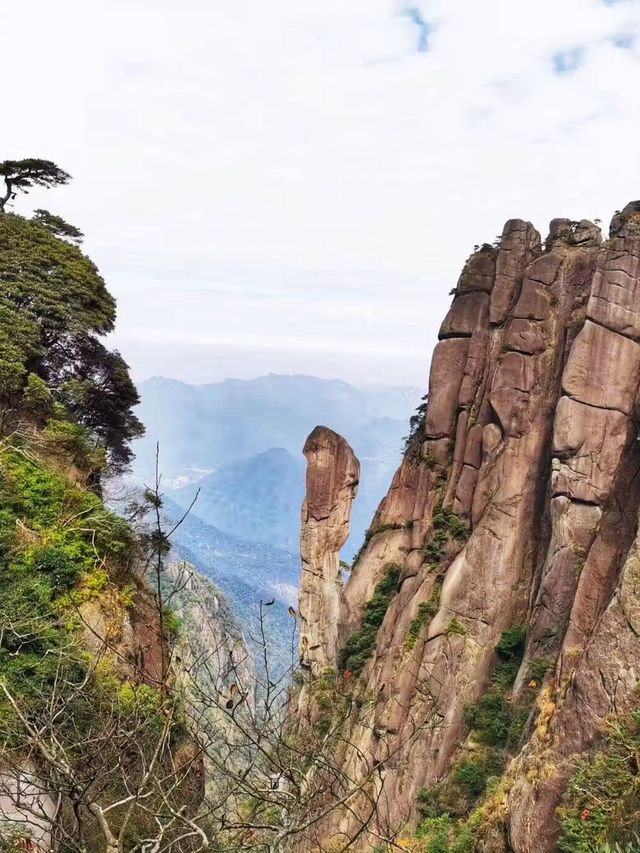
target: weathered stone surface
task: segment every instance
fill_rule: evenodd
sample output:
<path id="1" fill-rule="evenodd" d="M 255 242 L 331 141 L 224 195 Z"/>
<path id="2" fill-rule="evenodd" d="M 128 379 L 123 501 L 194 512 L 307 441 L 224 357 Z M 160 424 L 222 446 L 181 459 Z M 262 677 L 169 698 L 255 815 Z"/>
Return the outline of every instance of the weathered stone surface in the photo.
<path id="1" fill-rule="evenodd" d="M 456 488 L 453 506 L 453 511 L 457 514 L 464 517 L 469 515 L 472 508 L 478 474 L 478 469 L 469 465 L 464 464 Z"/>
<path id="2" fill-rule="evenodd" d="M 482 291 L 490 294 L 494 284 L 497 252 L 493 247 L 487 247 L 475 252 L 466 263 L 459 280 L 457 287 L 457 293 L 463 293 L 471 291 Z"/>
<path id="3" fill-rule="evenodd" d="M 468 407 L 472 405 L 478 393 L 479 388 L 486 380 L 485 374 L 487 355 L 491 340 L 488 326 L 477 325 L 469 341 L 469 347 L 458 398 L 459 407 Z"/>
<path id="4" fill-rule="evenodd" d="M 640 201 L 636 200 L 628 203 L 621 212 L 614 215 L 611 221 L 609 233 L 610 237 L 633 237 L 640 234 Z"/>
<path id="5" fill-rule="evenodd" d="M 464 463 L 478 469 L 482 460 L 482 444 L 483 428 L 481 424 L 475 423 L 469 427 L 465 446 Z"/>
<path id="6" fill-rule="evenodd" d="M 596 537 L 602 515 L 600 507 L 590 504 L 576 503 L 566 496 L 558 496 L 551 499 L 550 508 L 552 532 L 538 592 L 532 614 L 525 660 L 532 661 L 541 658 L 550 659 L 559 646 L 568 621 L 576 590 L 586 557 Z M 522 666 L 517 688 L 521 688 L 528 678 L 528 668 L 526 664 Z"/>
<path id="7" fill-rule="evenodd" d="M 507 352 L 503 357 L 498 365 L 494 378 L 489 399 L 502 428 L 503 433 L 510 436 L 517 436 L 522 434 L 527 428 L 530 422 L 530 414 L 529 409 L 530 395 L 535 379 L 533 360 L 522 353 L 516 352 Z"/>
<path id="8" fill-rule="evenodd" d="M 456 297 L 439 331 L 439 338 L 444 338 L 458 336 L 466 336 L 470 337 L 476 327 L 480 324 L 484 324 L 488 315 L 489 295 L 483 292 L 469 292 Z"/>
<path id="9" fill-rule="evenodd" d="M 544 326 L 542 323 L 526 319 L 513 319 L 509 324 L 505 340 L 505 345 L 508 349 L 525 354 L 530 355 L 543 352 L 546 346 L 546 341 L 544 333 Z"/>
<path id="10" fill-rule="evenodd" d="M 593 246 L 597 246 L 601 244 L 602 240 L 602 236 L 601 229 L 595 224 L 589 220 L 581 219 L 574 228 L 571 243 L 572 245 Z"/>
<path id="11" fill-rule="evenodd" d="M 549 235 L 546 240 L 547 247 L 562 243 L 569 246 L 599 246 L 602 241 L 602 232 L 598 226 L 586 219 L 581 219 L 579 223 L 569 219 L 552 219 L 549 225 Z"/>
<path id="12" fill-rule="evenodd" d="M 437 438 L 445 436 L 452 436 L 455 426 L 458 403 L 458 398 L 469 347 L 469 338 L 454 338 L 441 341 L 436 347 L 431 364 L 429 384 L 429 403 L 425 427 L 426 436 Z"/>
<path id="13" fill-rule="evenodd" d="M 549 233 L 546 242 L 547 248 L 557 243 L 562 243 L 573 246 L 582 246 L 597 247 L 602 241 L 601 229 L 591 221 L 584 219 L 577 222 L 564 218 L 558 218 L 551 221 Z"/>
<path id="14" fill-rule="evenodd" d="M 546 243 L 549 245 L 559 241 L 566 241 L 570 238 L 572 230 L 572 220 L 565 218 L 554 218 L 550 223 L 549 228 L 549 232 Z"/>
<path id="15" fill-rule="evenodd" d="M 422 446 L 422 458 L 430 464 L 434 462 L 443 466 L 447 465 L 451 459 L 451 450 L 453 441 L 451 437 L 446 437 L 438 439 L 427 439 Z"/>
<path id="16" fill-rule="evenodd" d="M 596 407 L 614 409 L 629 414 L 634 403 L 640 378 L 640 344 L 587 320 L 575 341 L 562 379 L 563 391 L 570 397 Z"/>
<path id="17" fill-rule="evenodd" d="M 307 461 L 306 494 L 302 509 L 301 549 L 302 569 L 300 592 L 300 653 L 304 664 L 313 671 L 335 666 L 338 647 L 338 626 L 342 585 L 339 564 L 339 554 L 348 537 L 351 508 L 357 492 L 360 470 L 359 462 L 345 439 L 326 427 L 320 426 L 314 429 L 307 439 L 303 451 Z"/>
<path id="18" fill-rule="evenodd" d="M 519 220 L 509 220 L 503 230 L 496 266 L 495 284 L 491 294 L 490 311 L 490 323 L 499 325 L 507 318 L 517 298 L 525 269 L 541 253 L 540 236 L 530 223 Z"/>
<path id="19" fill-rule="evenodd" d="M 551 295 L 548 285 L 543 284 L 528 277 L 524 283 L 513 313 L 514 318 L 534 320 L 547 320 L 551 313 Z M 556 266 L 555 261 L 560 259 L 554 257 L 554 279 L 560 264 Z M 546 258 L 553 256 L 544 256 Z"/>
<path id="20" fill-rule="evenodd" d="M 640 298 L 636 292 L 640 284 L 640 256 L 625 254 L 619 257 L 607 257 L 595 273 L 587 310 L 588 317 L 598 324 L 636 341 L 640 339 Z"/>
<path id="21" fill-rule="evenodd" d="M 537 282 L 548 288 L 555 281 L 562 262 L 562 255 L 556 252 L 552 252 L 538 257 L 529 267 L 527 271 L 527 279 L 533 282 Z"/>
<path id="22" fill-rule="evenodd" d="M 619 411 L 610 409 L 597 409 L 567 397 L 562 397 L 557 407 L 553 440 L 553 452 L 558 462 L 552 474 L 552 489 L 554 495 L 563 494 L 580 501 L 601 504 L 609 494 L 625 446 L 629 438 L 629 419 Z"/>
<path id="23" fill-rule="evenodd" d="M 467 411 L 462 411 L 459 415 L 457 421 L 454 446 L 453 461 L 454 466 L 463 464 L 465 454 L 468 430 L 469 415 Z"/>

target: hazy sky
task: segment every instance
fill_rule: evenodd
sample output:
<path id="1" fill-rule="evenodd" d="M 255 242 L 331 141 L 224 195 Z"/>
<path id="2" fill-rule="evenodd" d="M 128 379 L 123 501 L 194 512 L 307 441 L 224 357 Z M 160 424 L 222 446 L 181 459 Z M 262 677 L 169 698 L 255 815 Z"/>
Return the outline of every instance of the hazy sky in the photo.
<path id="1" fill-rule="evenodd" d="M 609 219 L 614 210 L 640 195 L 640 2 L 636 0 L 415 0 L 2 0 L 0 7 L 4 73 L 0 159 L 39 156 L 54 159 L 76 178 L 69 187 L 25 198 L 15 209 L 45 206 L 86 230 L 86 249 L 98 263 L 120 305 L 116 342 L 139 378 L 158 373 L 198 381 L 274 372 L 303 372 L 358 381 L 386 381 L 424 385 L 428 359 L 457 274 L 474 244 L 493 240 L 508 217 L 528 218 L 543 232 L 553 215 Z"/>

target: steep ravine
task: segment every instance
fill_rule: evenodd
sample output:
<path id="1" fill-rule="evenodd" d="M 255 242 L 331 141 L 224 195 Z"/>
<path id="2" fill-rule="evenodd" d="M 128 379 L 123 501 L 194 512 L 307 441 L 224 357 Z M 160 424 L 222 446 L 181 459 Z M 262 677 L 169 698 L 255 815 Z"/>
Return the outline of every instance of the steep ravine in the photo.
<path id="1" fill-rule="evenodd" d="M 591 221 L 553 220 L 545 243 L 530 222 L 509 220 L 496 246 L 484 245 L 465 263 L 432 358 L 427 410 L 368 532 L 363 549 L 344 588 L 337 583 L 335 557 L 313 552 L 314 566 L 305 565 L 301 589 L 302 653 L 309 647 L 304 626 L 314 624 L 314 636 L 333 637 L 309 671 L 310 682 L 329 666 L 347 668 L 351 711 L 338 761 L 350 778 L 364 778 L 377 767 L 378 819 L 349 849 L 380 850 L 381 840 L 409 833 L 421 815 L 451 816 L 451 807 L 425 808 L 461 778 L 460 766 L 494 759 L 490 792 L 480 785 L 455 817 L 469 834 L 468 846 L 437 849 L 546 853 L 555 850 L 562 830 L 556 811 L 578 756 L 594 750 L 611 714 L 624 715 L 640 706 L 636 688 L 640 675 L 639 565 L 636 540 L 640 494 L 640 450 L 637 439 L 640 374 L 640 202 L 633 202 L 613 218 L 607 241 Z M 347 519 L 353 492 L 344 481 L 344 447 L 336 436 L 333 476 L 322 456 L 322 482 L 335 485 L 326 501 L 334 518 Z M 394 589 L 370 650 L 362 644 L 364 606 L 393 581 Z M 325 827 L 326 838 L 343 845 L 356 835 L 358 807 L 354 800 Z M 318 520 L 303 513 L 302 541 L 319 540 Z M 318 479 L 319 454 L 308 454 L 307 488 Z M 315 601 L 326 592 L 332 601 Z M 347 657 L 357 647 L 361 657 Z"/>

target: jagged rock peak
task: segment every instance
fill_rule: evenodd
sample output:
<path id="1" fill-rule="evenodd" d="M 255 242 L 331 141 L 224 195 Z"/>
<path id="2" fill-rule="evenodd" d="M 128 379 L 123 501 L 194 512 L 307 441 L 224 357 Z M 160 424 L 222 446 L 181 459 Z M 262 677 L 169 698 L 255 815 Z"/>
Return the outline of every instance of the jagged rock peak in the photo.
<path id="1" fill-rule="evenodd" d="M 507 698 L 530 715 L 519 741 L 498 746 L 508 768 L 499 811 L 477 848 L 494 853 L 552 853 L 560 832 L 555 813 L 577 756 L 591 750 L 609 715 L 639 708 L 640 650 L 637 610 L 640 486 L 640 203 L 632 202 L 612 218 L 609 239 L 603 242 L 597 222 L 554 219 L 543 248 L 539 233 L 525 220 L 509 220 L 496 246 L 483 245 L 466 261 L 431 361 L 428 402 L 424 420 L 372 522 L 364 546 L 343 591 L 337 573 L 337 556 L 352 494 L 349 455 L 335 434 L 314 431 L 307 445 L 309 496 L 303 512 L 303 631 L 314 612 L 323 614 L 314 639 L 326 665 L 333 666 L 362 626 L 368 601 L 385 607 L 370 656 L 350 686 L 352 707 L 341 763 L 349 774 L 361 764 L 384 768 L 376 823 L 380 832 L 416 818 L 419 790 L 441 784 L 465 756 L 481 754 L 482 736 L 465 711 L 486 696 L 495 674 L 497 649 L 505 632 L 527 630 Z M 331 818 L 326 838 L 357 833 L 351 812 Z M 380 836 L 360 834 L 353 850 L 374 850 Z M 380 584 L 391 576 L 399 582 L 380 599 Z M 338 607 L 337 651 L 327 637 L 333 637 Z"/>
<path id="2" fill-rule="evenodd" d="M 548 250 L 557 242 L 563 242 L 569 245 L 598 246 L 602 241 L 602 235 L 601 230 L 597 225 L 586 219 L 580 220 L 579 222 L 564 218 L 556 218 L 551 221 L 549 228 L 549 234 L 545 244 Z"/>
<path id="3" fill-rule="evenodd" d="M 628 203 L 622 210 L 617 212 L 613 217 L 611 221 L 609 235 L 610 237 L 629 236 L 640 234 L 640 200 L 636 200 Z"/>
<path id="4" fill-rule="evenodd" d="M 327 427 L 317 426 L 306 440 L 303 451 L 307 461 L 306 494 L 302 509 L 301 546 L 302 570 L 300 593 L 300 652 L 303 665 L 312 671 L 335 667 L 338 647 L 337 634 L 343 584 L 341 576 L 339 554 L 348 537 L 351 508 L 356 495 L 360 473 L 359 461 L 345 439 Z"/>

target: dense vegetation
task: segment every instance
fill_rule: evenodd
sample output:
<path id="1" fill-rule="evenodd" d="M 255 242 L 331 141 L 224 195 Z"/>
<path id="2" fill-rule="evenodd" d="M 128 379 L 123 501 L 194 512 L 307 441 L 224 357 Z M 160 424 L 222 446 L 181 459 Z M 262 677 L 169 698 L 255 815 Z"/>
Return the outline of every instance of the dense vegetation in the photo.
<path id="1" fill-rule="evenodd" d="M 118 470 L 130 460 L 129 441 L 143 429 L 131 409 L 138 399 L 123 359 L 99 340 L 114 327 L 115 303 L 93 263 L 78 248 L 81 232 L 43 209 L 30 220 L 4 211 L 5 205 L 20 190 L 37 183 L 43 186 L 65 183 L 70 177 L 48 161 L 29 160 L 0 163 L 7 189 L 0 209 L 0 744 L 4 809 L 13 802 L 14 820 L 0 815 L 0 848 L 7 851 L 32 849 L 28 837 L 40 838 L 45 825 L 59 853 L 135 850 L 158 833 L 153 809 L 182 807 L 193 781 L 187 772 L 162 791 L 156 780 L 167 773 L 179 749 L 189 742 L 177 700 L 167 692 L 151 659 L 143 660 L 132 632 L 132 620 L 145 613 L 148 649 L 164 648 L 158 609 L 145 583 L 143 540 L 123 519 L 106 509 L 96 487 L 103 470 Z M 184 822 L 160 820 L 167 841 L 184 831 Z"/>
<path id="2" fill-rule="evenodd" d="M 628 715 L 611 716 L 593 755 L 578 760 L 568 784 L 558 815 L 562 829 L 559 845 L 560 850 L 575 853 L 589 853 L 593 850 L 628 850 L 635 843 L 634 851 L 640 847 L 640 709 Z"/>
<path id="3" fill-rule="evenodd" d="M 142 426 L 131 410 L 139 398 L 120 353 L 109 350 L 99 339 L 114 328 L 115 304 L 95 266 L 69 238 L 80 232 L 45 211 L 41 211 L 31 220 L 14 214 L 0 213 L 0 422 L 6 425 L 14 413 L 29 414 L 40 423 L 61 412 L 54 404 L 62 405 L 65 417 L 87 428 L 96 446 L 104 449 L 113 464 L 122 465 L 130 461 L 129 441 L 142 432 Z"/>
<path id="4" fill-rule="evenodd" d="M 52 651 L 67 647 L 77 622 L 73 607 L 99 592 L 110 582 L 130 576 L 133 547 L 132 533 L 124 521 L 105 509 L 97 496 L 81 486 L 71 484 L 63 474 L 47 466 L 43 455 L 35 455 L 33 447 L 14 441 L 2 449 L 0 461 L 0 613 L 5 630 L 0 647 L 0 673 L 15 697 L 33 698 L 37 692 L 42 693 L 55 674 L 56 656 Z"/>
<path id="5" fill-rule="evenodd" d="M 99 497 L 74 480 L 75 467 L 62 450 L 14 438 L 4 441 L 0 455 L 0 747 L 4 771 L 24 781 L 29 765 L 35 765 L 43 775 L 38 788 L 63 794 L 55 832 L 61 851 L 101 850 L 105 840 L 96 812 L 127 796 L 128 785 L 143 784 L 142 773 L 164 740 L 160 764 L 169 759 L 169 741 L 183 738 L 177 715 L 168 728 L 160 684 L 147 684 L 130 647 L 131 658 L 122 638 L 129 612 L 145 594 L 141 579 L 135 576 L 136 542 L 132 531 L 122 519 L 105 509 Z M 122 831 L 122 850 L 130 850 L 153 829 L 145 809 L 135 808 L 126 818 L 118 814 L 115 831 Z M 37 827 L 40 808 L 32 808 L 24 822 L 0 821 L 0 844 L 28 836 Z M 88 638 L 103 618 L 109 621 L 96 656 L 88 654 Z"/>

